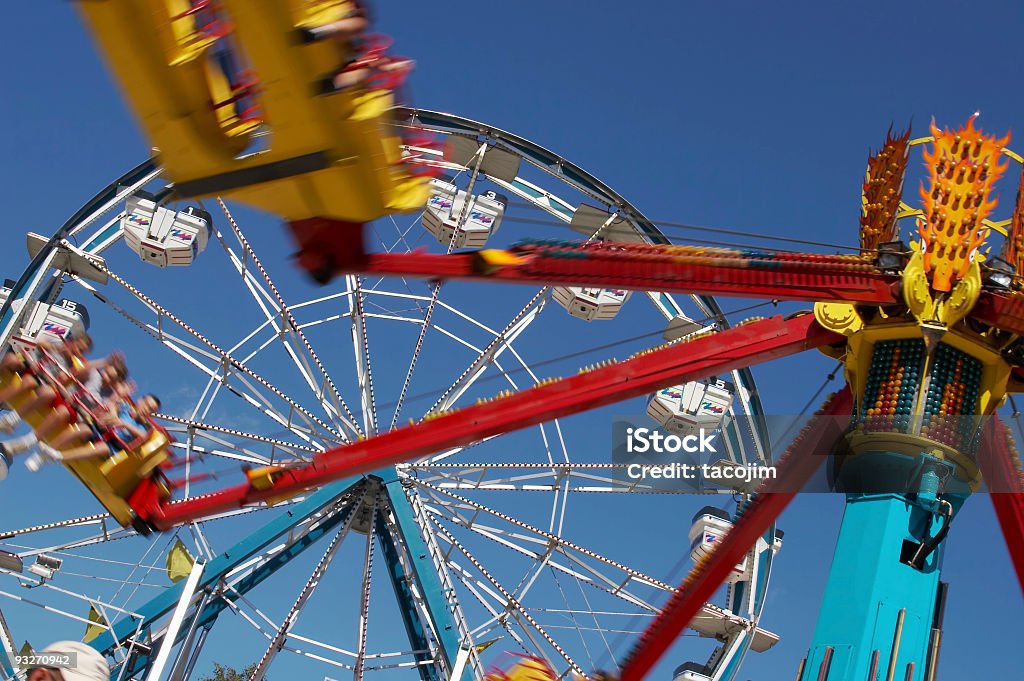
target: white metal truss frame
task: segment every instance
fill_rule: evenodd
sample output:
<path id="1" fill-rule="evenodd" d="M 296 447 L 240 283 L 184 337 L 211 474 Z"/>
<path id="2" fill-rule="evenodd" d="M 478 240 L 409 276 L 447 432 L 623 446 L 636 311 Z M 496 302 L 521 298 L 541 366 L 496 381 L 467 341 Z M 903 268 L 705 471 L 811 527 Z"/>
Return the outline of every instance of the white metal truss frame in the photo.
<path id="1" fill-rule="evenodd" d="M 362 287 L 362 277 L 358 275 L 346 275 L 346 281 L 351 292 L 348 298 L 349 312 L 357 381 L 360 394 L 364 430 L 371 435 L 377 434 L 378 429 L 376 399 L 374 395 L 369 340 L 366 325 L 366 317 L 364 309 L 364 293 Z"/>
<path id="2" fill-rule="evenodd" d="M 126 282 L 124 287 L 140 302 L 158 317 L 155 324 L 145 322 L 101 294 L 89 284 L 77 279 L 79 283 L 99 299 L 177 355 L 206 375 L 210 385 L 222 385 L 255 409 L 305 441 L 307 445 L 324 449 L 323 442 L 334 444 L 342 441 L 342 436 L 247 366 L 243 360 L 235 358 L 230 351 L 222 349 L 185 324 L 183 328 L 204 345 L 206 349 L 176 336 L 163 328 L 163 320 L 167 319 L 179 325 L 184 323 Z M 280 412 L 262 392 L 255 387 L 256 382 L 288 406 L 287 413 Z M 241 384 L 240 389 L 228 383 L 231 377 Z M 294 420 L 298 415 L 306 424 L 302 426 Z M 120 280 L 118 275 L 110 273 L 111 279 Z M 196 358 L 201 356 L 206 362 Z"/>
<path id="3" fill-rule="evenodd" d="M 588 493 L 672 494 L 733 496 L 735 492 L 723 489 L 693 490 L 663 488 L 640 481 L 626 482 L 611 475 L 615 470 L 625 470 L 627 464 L 589 462 L 515 463 L 446 463 L 426 460 L 407 464 L 410 475 L 414 474 L 418 482 L 449 490 L 517 491 L 534 492 L 557 492 L 561 490 Z M 576 485 L 565 488 L 564 484 L 568 479 Z M 511 471 L 524 471 L 517 475 Z"/>
<path id="4" fill-rule="evenodd" d="M 316 589 L 341 545 L 349 533 L 358 514 L 358 503 L 354 501 L 342 526 L 328 544 L 323 554 L 281 624 L 277 629 L 248 681 L 262 681 L 276 655 L 283 647 L 303 608 Z M 366 503 L 366 496 L 372 495 L 371 502 L 375 510 L 377 492 L 376 487 L 371 491 L 364 492 L 362 502 Z M 368 577 L 364 573 L 364 579 Z"/>

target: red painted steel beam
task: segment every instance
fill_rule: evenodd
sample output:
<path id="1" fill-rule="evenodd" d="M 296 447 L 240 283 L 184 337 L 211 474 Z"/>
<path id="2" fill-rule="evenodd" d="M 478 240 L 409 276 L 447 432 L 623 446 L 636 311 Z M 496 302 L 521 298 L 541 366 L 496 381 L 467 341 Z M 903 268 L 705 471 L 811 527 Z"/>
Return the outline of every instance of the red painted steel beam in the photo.
<path id="1" fill-rule="evenodd" d="M 588 247 L 487 251 L 446 255 L 417 252 L 398 254 L 371 253 L 352 259 L 340 271 L 437 279 L 460 279 L 659 291 L 706 295 L 805 301 L 842 301 L 884 305 L 899 302 L 897 292 L 898 276 L 879 272 L 868 262 L 852 256 L 832 256 L 812 254 L 777 254 L 773 257 L 742 257 L 738 255 L 696 254 L 699 249 L 687 248 L 685 253 L 675 254 L 668 249 L 685 247 L 662 247 L 661 251 L 633 252 L 635 245 L 624 243 L 621 251 L 607 249 L 610 244 L 601 244 L 602 248 Z"/>
<path id="2" fill-rule="evenodd" d="M 1024 294 L 1017 292 L 1000 293 L 984 290 L 971 313 L 971 317 L 988 325 L 996 327 L 1014 334 L 1024 335 Z"/>
<path id="3" fill-rule="evenodd" d="M 248 483 L 203 496 L 162 505 L 152 510 L 147 520 L 161 530 L 198 518 L 268 499 L 290 494 L 436 452 L 649 393 L 668 385 L 704 378 L 843 340 L 842 336 L 819 326 L 811 314 L 784 320 L 779 316 L 745 324 L 681 344 L 669 345 L 640 354 L 625 361 L 610 364 L 421 422 L 316 455 L 310 463 L 281 470 L 269 489 L 257 490 Z"/>
<path id="4" fill-rule="evenodd" d="M 978 461 L 1012 561 L 1014 565 L 1022 591 L 1024 591 L 1024 483 L 1021 472 L 1017 465 L 1018 458 L 1009 431 L 995 414 L 985 426 L 982 442 L 978 454 Z"/>
<path id="5" fill-rule="evenodd" d="M 693 618 L 776 519 L 830 453 L 843 432 L 840 417 L 848 417 L 852 408 L 852 399 L 849 387 L 844 387 L 810 421 L 789 447 L 777 465 L 777 478 L 768 480 L 710 556 L 696 566 L 674 593 L 662 611 L 649 626 L 627 658 L 621 671 L 620 681 L 638 681 L 646 675 L 677 639 Z"/>

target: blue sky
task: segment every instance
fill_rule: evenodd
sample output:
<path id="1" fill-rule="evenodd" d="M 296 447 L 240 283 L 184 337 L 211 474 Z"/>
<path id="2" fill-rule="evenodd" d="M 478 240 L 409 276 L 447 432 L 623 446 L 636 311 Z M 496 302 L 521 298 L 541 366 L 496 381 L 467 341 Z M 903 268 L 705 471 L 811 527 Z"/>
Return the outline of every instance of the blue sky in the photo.
<path id="1" fill-rule="evenodd" d="M 891 122 L 898 130 L 913 120 L 915 137 L 924 135 L 933 116 L 941 126 L 957 126 L 978 110 L 986 132 L 1020 131 L 1024 99 L 1018 34 L 1024 7 L 1014 2 L 813 3 L 569 2 L 470 3 L 454 0 L 447 3 L 377 3 L 378 29 L 396 38 L 395 52 L 417 59 L 411 87 L 414 104 L 488 122 L 540 143 L 594 173 L 654 219 L 845 244 L 856 244 L 861 180 L 869 148 L 878 148 Z M 7 247 L 0 250 L 0 271 L 14 279 L 26 263 L 22 235 L 26 231 L 49 233 L 100 187 L 145 156 L 147 147 L 69 2 L 14 3 L 6 10 L 7 35 L 1 46 L 4 94 L 0 103 L 4 161 L 0 165 Z M 952 584 L 939 677 L 1006 678 L 1021 608 L 1020 596 L 988 500 L 980 496 L 969 503 L 954 524 L 944 575 Z M 829 495 L 800 496 L 779 522 L 786 534 L 763 624 L 784 637 L 772 652 L 749 658 L 742 677 L 767 681 L 791 679 L 809 643 L 841 514 L 841 500 Z M 795 413 L 819 387 L 831 364 L 809 355 L 760 367 L 755 374 L 767 409 L 774 414 Z M 192 319 L 215 327 L 224 322 L 204 314 L 204 295 L 217 295 L 199 282 L 187 282 L 181 298 Z M 0 506 L 7 517 L 28 516 L 40 498 L 26 486 L 14 491 L 8 482 Z M 631 334 L 613 325 L 588 327 L 585 346 Z M 486 293 L 508 312 L 526 291 Z M 131 358 L 136 340 L 100 331 L 107 346 L 124 344 Z M 1012 168 L 1002 186 L 1004 218 L 1014 191 Z M 600 527 L 576 526 L 581 537 L 598 535 Z M 913 202 L 918 180 L 909 179 L 904 197 Z M 68 511 L 56 500 L 46 503 L 45 513 Z M 680 514 L 679 534 L 688 530 L 688 512 Z M 658 678 L 666 678 L 677 659 L 666 662 Z M 287 276 L 287 283 L 299 291 L 298 277 Z M 147 376 L 155 384 L 166 377 L 160 372 Z M 424 380 L 423 390 L 444 380 Z"/>

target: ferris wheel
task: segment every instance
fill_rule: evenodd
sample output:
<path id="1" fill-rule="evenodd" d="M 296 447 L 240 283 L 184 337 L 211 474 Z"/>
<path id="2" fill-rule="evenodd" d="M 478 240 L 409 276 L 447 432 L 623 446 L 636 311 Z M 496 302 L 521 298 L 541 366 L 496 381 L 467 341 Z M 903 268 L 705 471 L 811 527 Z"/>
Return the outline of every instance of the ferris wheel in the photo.
<path id="1" fill-rule="evenodd" d="M 529 653 L 563 673 L 617 667 L 633 639 L 669 597 L 690 553 L 703 556 L 714 541 L 704 531 L 725 532 L 752 488 L 694 490 L 623 481 L 603 436 L 594 438 L 594 420 L 556 419 L 525 430 L 485 438 L 302 492 L 193 517 L 162 534 L 117 513 L 116 500 L 103 496 L 106 514 L 81 483 L 56 466 L 39 474 L 60 503 L 17 509 L 18 497 L 6 497 L 0 540 L 4 648 L 12 655 L 27 641 L 87 636 L 116 663 L 118 678 L 190 678 L 227 651 L 240 665 L 256 662 L 255 680 L 267 674 L 386 677 L 396 669 L 428 679 L 478 678 L 500 652 Z M 5 289 L 3 342 L 18 344 L 89 331 L 99 348 L 125 350 L 133 381 L 163 399 L 158 422 L 171 437 L 167 477 L 175 498 L 197 504 L 240 479 L 257 487 L 265 471 L 308 462 L 323 451 L 377 437 L 399 427 L 581 370 L 609 355 L 715 333 L 750 315 L 725 311 L 712 297 L 548 285 L 501 294 L 469 286 L 351 275 L 316 289 L 295 270 L 288 241 L 277 224 L 229 201 L 170 201 L 156 165 L 147 161 L 110 184 L 52 235 L 29 236 L 32 265 Z M 625 199 L 581 168 L 518 135 L 454 115 L 405 109 L 396 118 L 410 139 L 434 139 L 428 146 L 405 145 L 434 176 L 424 211 L 375 221 L 369 232 L 375 247 L 392 254 L 502 246 L 542 229 L 553 238 L 668 243 L 659 230 Z M 756 466 L 772 463 L 766 426 L 750 372 L 740 368 L 707 380 L 667 386 L 633 409 L 638 417 L 677 433 L 704 426 L 723 429 L 721 464 Z M 758 626 L 780 534 L 773 528 L 738 564 L 728 591 L 693 619 L 687 657 L 678 674 L 731 680 L 749 650 L 765 651 L 779 639 Z M 640 520 L 673 548 L 650 547 L 629 531 Z M 15 468 L 6 484 L 21 483 L 23 471 Z"/>

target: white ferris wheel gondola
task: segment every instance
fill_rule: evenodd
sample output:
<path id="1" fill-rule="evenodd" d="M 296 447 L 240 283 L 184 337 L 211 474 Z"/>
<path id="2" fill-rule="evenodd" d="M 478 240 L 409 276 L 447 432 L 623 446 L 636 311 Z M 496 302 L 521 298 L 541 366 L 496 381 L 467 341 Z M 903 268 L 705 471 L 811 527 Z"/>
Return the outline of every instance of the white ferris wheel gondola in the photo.
<path id="1" fill-rule="evenodd" d="M 698 381 L 692 382 L 683 385 L 669 386 L 655 393 L 648 402 L 647 414 L 668 432 L 682 436 L 696 434 L 701 430 L 710 431 L 718 429 L 729 412 L 733 399 L 733 389 L 731 385 L 721 380 L 705 382 Z"/>
<path id="2" fill-rule="evenodd" d="M 152 194 L 141 190 L 129 197 L 121 223 L 125 243 L 145 262 L 161 267 L 191 265 L 199 254 L 205 249 L 212 230 L 212 219 L 208 212 L 200 208 L 189 206 L 179 211 L 161 206 Z"/>
<path id="3" fill-rule="evenodd" d="M 41 340 L 57 343 L 67 338 L 80 336 L 89 329 L 89 317 L 87 309 L 80 303 L 66 299 L 61 299 L 51 304 L 43 301 L 29 302 L 30 307 L 23 316 L 21 325 L 11 339 L 12 343 L 18 346 L 34 346 Z M 7 281 L 0 290 L 0 306 L 6 302 L 14 282 Z M 17 300 L 11 304 L 15 314 L 19 314 L 23 301 Z"/>
<path id="4" fill-rule="evenodd" d="M 553 299 L 573 316 L 588 321 L 613 319 L 630 297 L 631 292 L 626 290 L 577 287 L 554 287 L 552 294 Z"/>
<path id="5" fill-rule="evenodd" d="M 455 248 L 482 248 L 499 227 L 508 202 L 507 197 L 490 190 L 475 196 L 470 197 L 467 191 L 461 190 L 448 178 L 436 178 L 430 181 L 431 194 L 422 217 L 422 224 L 440 243 Z"/>

